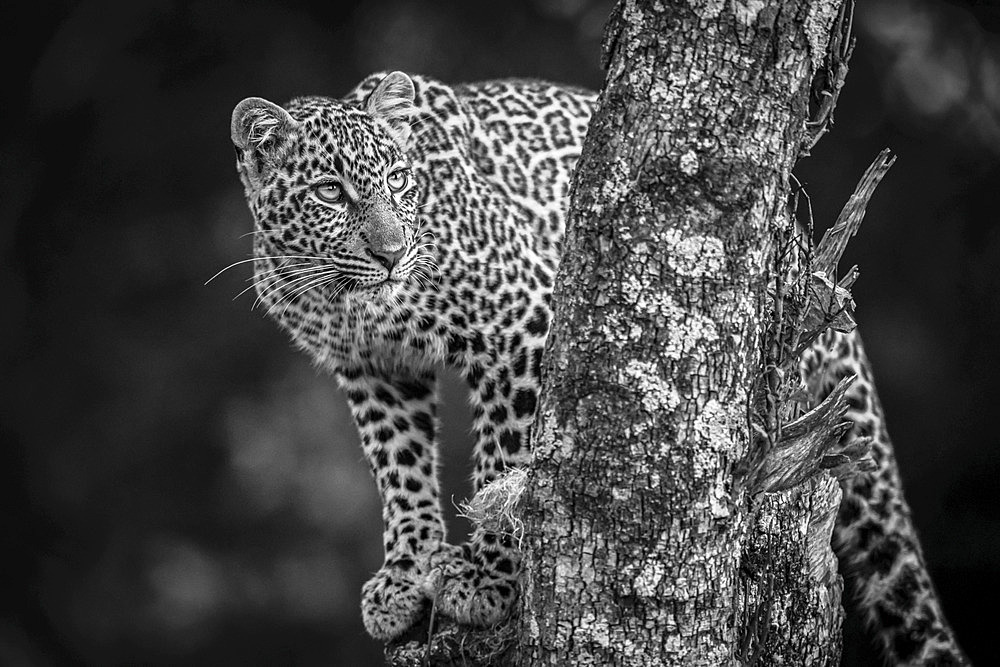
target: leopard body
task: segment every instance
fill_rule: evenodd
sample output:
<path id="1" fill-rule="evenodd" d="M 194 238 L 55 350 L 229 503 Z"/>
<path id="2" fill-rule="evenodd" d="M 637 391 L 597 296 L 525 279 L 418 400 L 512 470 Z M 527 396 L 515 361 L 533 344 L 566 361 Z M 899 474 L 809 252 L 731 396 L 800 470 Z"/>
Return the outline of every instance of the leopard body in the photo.
<path id="1" fill-rule="evenodd" d="M 443 364 L 456 368 L 469 385 L 474 420 L 473 485 L 476 492 L 507 468 L 529 463 L 529 434 L 538 400 L 543 350 L 550 319 L 550 298 L 564 227 L 570 182 L 596 99 L 589 91 L 530 80 L 509 80 L 449 86 L 423 76 L 373 74 L 342 99 L 305 96 L 280 107 L 257 97 L 244 100 L 234 111 L 232 129 L 238 168 L 255 222 L 255 275 L 259 299 L 300 348 L 336 377 L 346 396 L 383 504 L 385 562 L 363 589 L 362 615 L 369 633 L 382 640 L 397 637 L 418 621 L 429 599 L 460 622 L 486 626 L 504 618 L 515 596 L 520 557 L 507 536 L 478 528 L 463 547 L 447 544 L 436 471 L 436 372 Z M 937 601 L 909 515 L 868 363 L 858 336 L 829 332 L 803 357 L 803 377 L 818 402 L 847 374 L 860 376 L 850 393 L 853 435 L 872 435 L 876 470 L 847 481 L 835 538 L 842 561 L 854 572 L 861 603 L 875 625 L 887 655 L 898 662 L 964 661 Z"/>

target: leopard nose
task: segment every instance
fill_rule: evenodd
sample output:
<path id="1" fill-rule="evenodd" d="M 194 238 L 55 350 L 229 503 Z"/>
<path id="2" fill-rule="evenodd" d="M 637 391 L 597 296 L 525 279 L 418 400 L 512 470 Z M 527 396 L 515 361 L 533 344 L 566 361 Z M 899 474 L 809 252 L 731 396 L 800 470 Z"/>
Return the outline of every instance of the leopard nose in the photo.
<path id="1" fill-rule="evenodd" d="M 369 251 L 373 258 L 381 264 L 390 273 L 403 257 L 406 253 L 405 248 L 401 248 L 395 251 L 369 249 Z"/>

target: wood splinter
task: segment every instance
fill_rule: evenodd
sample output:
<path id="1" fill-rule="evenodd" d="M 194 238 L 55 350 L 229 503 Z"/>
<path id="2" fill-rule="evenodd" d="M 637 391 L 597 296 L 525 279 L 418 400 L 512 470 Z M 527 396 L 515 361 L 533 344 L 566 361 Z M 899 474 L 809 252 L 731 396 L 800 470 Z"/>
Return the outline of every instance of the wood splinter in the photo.
<path id="1" fill-rule="evenodd" d="M 797 419 L 783 426 L 780 438 L 761 460 L 755 472 L 752 487 L 756 492 L 777 492 L 797 486 L 825 469 L 840 480 L 866 470 L 874 469 L 875 463 L 868 455 L 871 438 L 856 438 L 845 444 L 841 443 L 842 436 L 851 429 L 851 422 L 843 418 L 849 406 L 845 395 L 857 376 L 851 376 L 843 379 L 819 405 Z"/>
<path id="2" fill-rule="evenodd" d="M 894 163 L 896 158 L 889 149 L 883 149 L 864 173 L 850 198 L 841 211 L 834 225 L 826 231 L 816 248 L 812 258 L 806 302 L 799 312 L 798 321 L 793 323 L 791 330 L 798 334 L 791 348 L 794 352 L 791 359 L 795 359 L 815 340 L 829 328 L 845 333 L 853 331 L 856 326 L 854 318 L 854 302 L 850 290 L 859 275 L 858 267 L 854 266 L 838 281 L 836 277 L 836 269 L 849 241 L 857 232 L 865 216 L 867 206 L 877 186 Z"/>

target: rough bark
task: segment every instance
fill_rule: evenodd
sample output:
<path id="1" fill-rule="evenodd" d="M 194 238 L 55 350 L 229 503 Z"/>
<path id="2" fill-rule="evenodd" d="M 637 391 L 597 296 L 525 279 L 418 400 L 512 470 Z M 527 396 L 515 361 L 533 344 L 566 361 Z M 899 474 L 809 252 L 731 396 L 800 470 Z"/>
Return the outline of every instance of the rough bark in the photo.
<path id="1" fill-rule="evenodd" d="M 841 2 L 833 0 L 754 1 L 692 0 L 686 3 L 620 1 L 608 26 L 605 44 L 607 77 L 578 168 L 564 254 L 554 294 L 555 314 L 546 354 L 546 380 L 534 438 L 535 457 L 524 498 L 526 570 L 519 638 L 522 664 L 627 665 L 838 664 L 841 582 L 829 543 L 840 492 L 833 478 L 821 475 L 784 491 L 762 494 L 739 465 L 753 454 L 757 380 L 765 373 L 768 325 L 774 312 L 766 290 L 774 276 L 775 240 L 787 236 L 789 221 L 785 208 L 793 162 L 815 137 L 807 131 L 810 87 L 825 58 Z"/>
<path id="2" fill-rule="evenodd" d="M 546 376 L 533 441 L 535 460 L 527 476 L 505 492 L 521 498 L 525 558 L 521 611 L 500 627 L 475 631 L 435 617 L 386 652 L 392 665 L 769 665 L 832 665 L 839 664 L 842 581 L 829 543 L 841 494 L 835 479 L 864 466 L 864 443 L 838 449 L 843 390 L 805 414 L 793 392 L 794 358 L 825 327 L 853 327 L 849 288 L 855 270 L 838 283 L 834 272 L 843 244 L 859 224 L 867 197 L 888 164 L 879 167 L 829 242 L 822 243 L 810 272 L 784 292 L 793 232 L 787 205 L 792 166 L 828 129 L 851 49 L 850 12 L 839 0 L 641 2 L 620 0 L 608 23 L 604 46 L 606 80 L 577 171 L 562 262 L 553 297 L 555 312 L 546 353 Z M 783 307 L 782 293 L 798 293 Z"/>

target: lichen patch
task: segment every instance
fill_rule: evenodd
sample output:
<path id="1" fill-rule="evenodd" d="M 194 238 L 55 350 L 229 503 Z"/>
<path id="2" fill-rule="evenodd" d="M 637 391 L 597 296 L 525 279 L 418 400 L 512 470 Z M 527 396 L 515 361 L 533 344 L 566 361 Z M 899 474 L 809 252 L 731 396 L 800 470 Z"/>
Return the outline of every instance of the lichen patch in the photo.
<path id="1" fill-rule="evenodd" d="M 665 250 L 672 269 L 678 274 L 686 277 L 697 278 L 720 275 L 726 268 L 726 255 L 724 246 L 721 240 L 716 237 L 696 234 L 690 235 L 676 229 L 671 229 L 666 232 L 664 240 L 666 246 Z"/>
<path id="2" fill-rule="evenodd" d="M 675 388 L 672 384 L 664 380 L 655 363 L 636 360 L 631 360 L 626 367 L 622 384 L 635 390 L 639 395 L 641 404 L 644 411 L 653 415 L 673 411 L 680 403 L 680 397 Z"/>
<path id="3" fill-rule="evenodd" d="M 679 167 L 681 172 L 690 177 L 696 176 L 700 168 L 700 164 L 696 152 L 689 150 L 680 156 L 679 163 Z"/>

